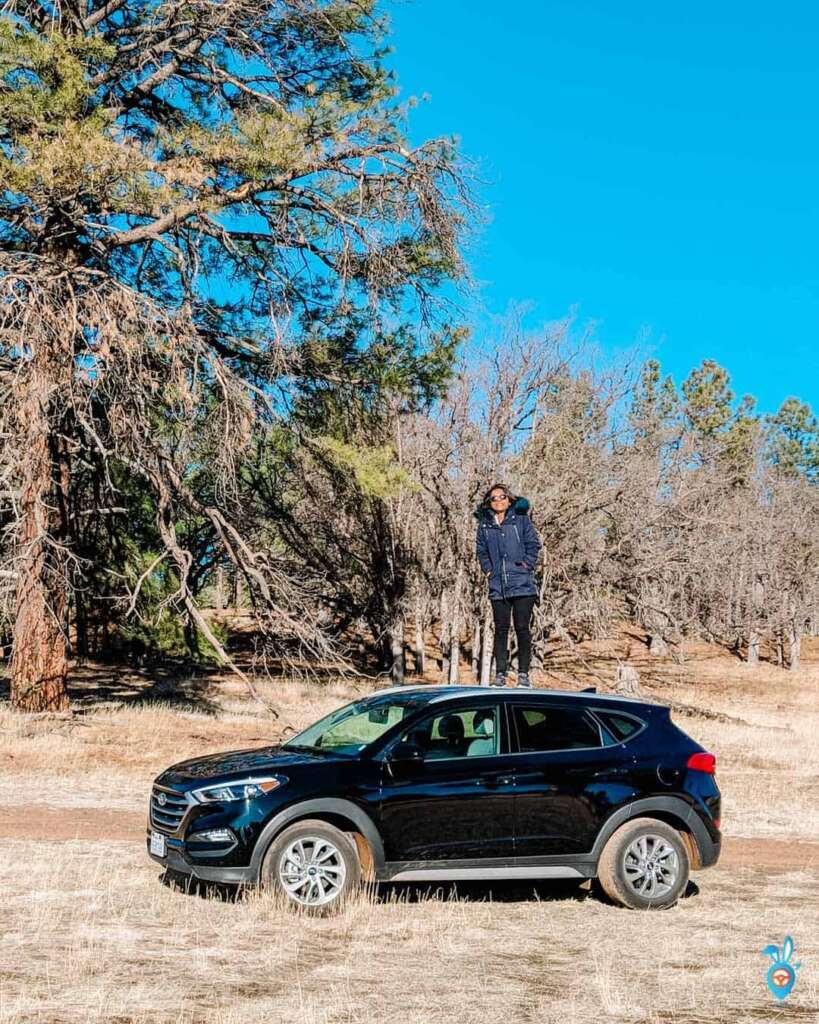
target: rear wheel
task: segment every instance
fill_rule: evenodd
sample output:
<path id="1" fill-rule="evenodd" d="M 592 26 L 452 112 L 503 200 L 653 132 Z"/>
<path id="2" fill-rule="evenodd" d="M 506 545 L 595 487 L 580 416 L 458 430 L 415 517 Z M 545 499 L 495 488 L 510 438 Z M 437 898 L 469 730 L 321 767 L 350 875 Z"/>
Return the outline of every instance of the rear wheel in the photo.
<path id="1" fill-rule="evenodd" d="M 673 905 L 686 888 L 690 869 L 688 853 L 683 839 L 675 829 L 661 821 L 648 818 L 638 818 L 626 823 L 613 833 L 603 850 L 598 865 L 598 880 L 605 894 L 616 904 L 633 909 L 662 909 Z"/>
<path id="2" fill-rule="evenodd" d="M 327 913 L 342 905 L 351 893 L 358 889 L 361 877 L 361 868 L 355 843 L 347 833 L 324 821 L 307 819 L 292 825 L 277 836 L 268 850 L 262 864 L 262 883 L 279 891 L 289 902 L 315 913 Z"/>

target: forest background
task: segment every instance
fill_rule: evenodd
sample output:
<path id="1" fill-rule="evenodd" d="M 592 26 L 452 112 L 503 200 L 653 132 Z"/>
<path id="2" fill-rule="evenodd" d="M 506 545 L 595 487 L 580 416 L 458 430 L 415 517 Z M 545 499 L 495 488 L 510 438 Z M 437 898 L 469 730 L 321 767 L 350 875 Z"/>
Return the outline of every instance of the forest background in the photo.
<path id="1" fill-rule="evenodd" d="M 5 3 L 0 30 L 0 634 L 16 708 L 65 711 L 72 665 L 89 658 L 129 660 L 143 666 L 209 661 L 227 665 L 253 687 L 254 676 L 349 671 L 403 681 L 411 674 L 452 681 L 487 681 L 491 668 L 491 617 L 474 552 L 476 505 L 498 479 L 528 498 L 543 542 L 534 635 L 535 665 L 548 671 L 548 637 L 569 651 L 636 623 L 654 654 L 682 657 L 686 638 L 707 638 L 744 659 L 798 668 L 802 638 L 819 631 L 819 425 L 809 405 L 792 396 L 773 415 L 758 414 L 752 397 L 733 395 L 728 370 L 706 358 L 678 385 L 639 353 L 607 360 L 572 316 L 529 332 L 514 312 L 478 344 L 469 334 L 463 299 L 471 286 L 465 252 L 481 221 L 471 172 L 450 138 L 409 145 L 395 83 L 384 67 L 385 24 L 372 3 L 344 0 L 40 3 Z M 230 632 L 238 610 L 253 623 L 240 637 Z M 438 649 L 437 665 L 425 663 L 431 638 Z M 250 634 L 252 657 L 236 654 Z"/>

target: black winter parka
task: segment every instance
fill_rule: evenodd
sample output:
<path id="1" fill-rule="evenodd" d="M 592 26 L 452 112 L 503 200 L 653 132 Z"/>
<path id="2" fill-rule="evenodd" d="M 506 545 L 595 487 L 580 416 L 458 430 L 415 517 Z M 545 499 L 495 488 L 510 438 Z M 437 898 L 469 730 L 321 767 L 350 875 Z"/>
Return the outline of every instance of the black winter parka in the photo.
<path id="1" fill-rule="evenodd" d="M 534 574 L 534 567 L 541 545 L 537 532 L 528 514 L 529 502 L 525 497 L 517 497 L 507 510 L 502 524 L 498 525 L 493 511 L 483 506 L 477 508 L 474 515 L 477 520 L 476 545 L 477 557 L 484 572 L 492 572 L 489 581 L 489 599 L 498 599 L 521 596 L 535 596 L 538 592 Z"/>

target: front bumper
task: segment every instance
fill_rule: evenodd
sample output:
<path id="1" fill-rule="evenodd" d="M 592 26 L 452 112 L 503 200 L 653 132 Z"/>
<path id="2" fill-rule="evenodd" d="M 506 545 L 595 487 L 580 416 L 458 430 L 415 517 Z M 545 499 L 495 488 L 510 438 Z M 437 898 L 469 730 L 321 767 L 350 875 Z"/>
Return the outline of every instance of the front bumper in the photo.
<path id="1" fill-rule="evenodd" d="M 149 856 L 166 870 L 185 875 L 204 882 L 254 885 L 258 884 L 258 872 L 253 867 L 207 865 L 196 863 L 186 857 L 181 840 L 166 837 L 166 857 L 160 857 L 150 851 L 150 830 L 149 828 L 146 843 Z"/>

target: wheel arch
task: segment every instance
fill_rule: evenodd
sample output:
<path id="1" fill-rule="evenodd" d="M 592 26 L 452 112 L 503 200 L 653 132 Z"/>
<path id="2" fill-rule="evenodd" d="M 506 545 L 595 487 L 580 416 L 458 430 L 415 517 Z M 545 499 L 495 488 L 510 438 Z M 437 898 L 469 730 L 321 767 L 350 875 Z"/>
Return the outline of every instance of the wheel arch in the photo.
<path id="1" fill-rule="evenodd" d="M 251 869 L 254 880 L 259 882 L 262 862 L 271 844 L 284 829 L 304 819 L 318 819 L 354 835 L 364 876 L 378 877 L 384 868 L 384 853 L 381 838 L 374 823 L 367 813 L 351 801 L 338 798 L 321 798 L 299 802 L 279 812 L 264 827 L 255 845 L 251 861 Z"/>
<path id="2" fill-rule="evenodd" d="M 659 796 L 635 801 L 620 809 L 608 818 L 602 827 L 595 842 L 592 854 L 596 863 L 599 859 L 603 849 L 615 831 L 632 819 L 639 818 L 652 818 L 667 824 L 679 832 L 686 847 L 692 871 L 700 867 L 703 861 L 702 852 L 710 842 L 706 829 L 693 807 L 680 798 L 668 796 Z"/>

